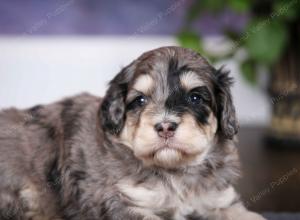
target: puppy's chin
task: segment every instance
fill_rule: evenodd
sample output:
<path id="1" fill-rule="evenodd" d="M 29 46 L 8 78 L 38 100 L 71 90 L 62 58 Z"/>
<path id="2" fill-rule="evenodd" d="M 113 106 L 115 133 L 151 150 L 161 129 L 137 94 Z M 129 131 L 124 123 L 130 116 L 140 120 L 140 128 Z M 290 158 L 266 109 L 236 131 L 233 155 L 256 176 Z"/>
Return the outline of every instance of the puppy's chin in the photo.
<path id="1" fill-rule="evenodd" d="M 154 153 L 153 158 L 153 162 L 155 165 L 167 168 L 174 168 L 180 165 L 181 165 L 184 160 L 184 157 L 183 152 L 179 151 L 179 150 L 166 147 L 161 149 L 160 149 Z"/>

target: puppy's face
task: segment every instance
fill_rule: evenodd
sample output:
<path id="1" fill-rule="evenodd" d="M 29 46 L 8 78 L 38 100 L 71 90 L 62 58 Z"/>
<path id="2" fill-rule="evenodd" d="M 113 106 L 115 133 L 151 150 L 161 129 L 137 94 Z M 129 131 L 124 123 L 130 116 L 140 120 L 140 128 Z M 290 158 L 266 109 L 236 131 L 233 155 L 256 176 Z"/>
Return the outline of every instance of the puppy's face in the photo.
<path id="1" fill-rule="evenodd" d="M 114 136 L 114 140 L 122 143 L 129 147 L 137 158 L 143 161 L 145 165 L 154 165 L 167 168 L 173 168 L 185 165 L 196 165 L 201 163 L 209 150 L 220 138 L 231 139 L 236 132 L 235 114 L 229 89 L 230 80 L 225 72 L 217 71 L 206 62 L 201 56 L 190 50 L 176 47 L 164 47 L 144 54 L 120 72 L 112 82 L 100 110 L 103 129 Z"/>

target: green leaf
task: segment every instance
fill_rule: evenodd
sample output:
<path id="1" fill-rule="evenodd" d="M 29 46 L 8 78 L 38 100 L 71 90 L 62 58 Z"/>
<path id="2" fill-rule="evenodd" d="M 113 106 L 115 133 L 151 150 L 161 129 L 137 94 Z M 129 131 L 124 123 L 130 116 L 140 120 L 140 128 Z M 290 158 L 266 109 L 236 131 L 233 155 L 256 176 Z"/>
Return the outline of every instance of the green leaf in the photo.
<path id="1" fill-rule="evenodd" d="M 243 62 L 240 67 L 242 72 L 242 74 L 246 81 L 250 82 L 253 86 L 254 85 L 257 83 L 257 74 L 255 66 L 255 63 L 251 60 L 247 60 Z"/>
<path id="2" fill-rule="evenodd" d="M 226 4 L 226 1 L 222 0 L 201 0 L 202 3 L 203 1 L 203 7 L 208 10 L 213 12 L 217 12 L 225 8 Z"/>
<path id="3" fill-rule="evenodd" d="M 183 31 L 177 35 L 177 40 L 179 41 L 180 45 L 186 48 L 190 48 L 200 53 L 203 52 L 203 49 L 201 40 L 197 33 L 196 33 L 192 31 L 184 30 L 186 31 Z"/>
<path id="4" fill-rule="evenodd" d="M 287 39 L 287 32 L 286 28 L 283 24 L 278 21 L 269 19 L 264 19 L 266 20 L 253 21 L 247 29 L 247 37 L 245 37 L 245 46 L 251 58 L 256 60 L 259 62 L 267 64 L 272 64 L 278 60 L 282 53 L 286 45 Z"/>
<path id="5" fill-rule="evenodd" d="M 240 12 L 244 12 L 249 10 L 251 6 L 251 4 L 250 0 L 228 0 L 228 3 L 229 7 L 235 11 Z"/>
<path id="6" fill-rule="evenodd" d="M 299 17 L 300 11 L 300 5 L 298 1 L 299 0 L 289 0 L 291 1 L 277 0 L 279 1 L 275 1 L 273 7 L 273 12 L 271 15 L 272 17 L 276 19 L 281 18 L 291 21 L 296 19 Z"/>

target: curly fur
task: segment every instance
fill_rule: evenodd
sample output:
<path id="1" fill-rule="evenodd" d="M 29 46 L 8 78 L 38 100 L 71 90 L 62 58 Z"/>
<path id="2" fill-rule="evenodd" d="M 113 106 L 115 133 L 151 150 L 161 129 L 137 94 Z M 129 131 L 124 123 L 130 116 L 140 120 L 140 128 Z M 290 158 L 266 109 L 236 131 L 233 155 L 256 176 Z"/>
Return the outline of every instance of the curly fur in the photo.
<path id="1" fill-rule="evenodd" d="M 223 71 L 214 69 L 198 54 L 190 50 L 176 47 L 164 47 L 144 54 L 120 72 L 111 82 L 106 95 L 103 99 L 87 94 L 77 95 L 49 105 L 40 105 L 29 109 L 21 110 L 13 108 L 0 112 L 0 220 L 7 220 L 43 220 L 47 219 L 68 220 L 122 220 L 126 219 L 135 220 L 149 219 L 164 220 L 189 220 L 220 219 L 224 220 L 241 219 L 262 220 L 261 216 L 246 211 L 232 187 L 239 175 L 239 165 L 237 151 L 232 140 L 237 131 L 237 125 L 230 90 L 231 78 Z M 140 75 L 153 71 L 157 73 L 165 71 L 178 74 L 182 71 L 192 71 L 200 73 L 203 81 L 213 95 L 208 110 L 203 110 L 204 115 L 210 112 L 217 120 L 217 129 L 213 137 L 213 144 L 208 150 L 203 159 L 196 164 L 184 161 L 180 166 L 168 167 L 156 165 L 145 165 L 144 161 L 137 157 L 132 147 L 121 141 L 120 136 L 130 120 L 134 120 L 127 111 L 126 99 L 135 81 Z M 168 98 L 171 91 L 164 91 L 163 82 L 167 83 L 174 79 L 161 74 L 155 85 L 155 92 L 166 99 L 164 107 L 176 111 L 175 106 L 179 106 L 178 101 Z M 206 126 L 204 130 L 211 127 L 206 117 L 197 116 Z M 136 111 L 135 118 L 143 117 L 141 112 Z M 186 111 L 185 108 L 178 111 Z"/>

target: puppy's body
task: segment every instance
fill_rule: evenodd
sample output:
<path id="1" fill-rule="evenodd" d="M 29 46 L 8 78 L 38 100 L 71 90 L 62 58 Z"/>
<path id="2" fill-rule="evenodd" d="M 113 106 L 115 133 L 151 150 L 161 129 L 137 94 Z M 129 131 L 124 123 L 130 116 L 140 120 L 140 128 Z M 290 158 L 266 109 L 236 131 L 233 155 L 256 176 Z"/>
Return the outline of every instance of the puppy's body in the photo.
<path id="1" fill-rule="evenodd" d="M 113 82 L 104 100 L 85 94 L 74 97 L 46 106 L 38 106 L 22 111 L 14 109 L 6 110 L 0 113 L 0 219 L 42 219 L 89 220 L 104 219 L 117 220 L 121 219 L 186 220 L 220 219 L 225 220 L 238 219 L 261 220 L 261 217 L 246 211 L 232 187 L 239 173 L 237 152 L 231 139 L 218 133 L 221 125 L 214 122 L 215 114 L 209 107 L 199 113 L 208 117 L 200 123 L 195 122 L 191 116 L 191 109 L 181 109 L 179 114 L 174 110 L 166 112 L 161 108 L 167 99 L 168 106 L 172 105 L 162 81 L 154 83 L 150 78 L 140 77 L 136 70 L 142 71 L 146 59 L 152 59 L 146 54 L 128 67 Z M 155 87 L 158 95 L 147 95 L 147 106 L 139 108 L 132 104 L 131 96 L 136 97 L 135 92 L 145 89 L 152 90 L 149 85 Z M 157 120 L 161 120 L 161 114 L 179 124 L 177 129 L 161 134 L 162 130 L 157 130 Z M 168 53 L 171 58 L 184 59 L 180 53 L 192 52 L 179 48 L 164 48 L 156 50 L 165 57 Z M 194 78 L 190 84 L 191 74 L 179 79 L 186 90 L 199 85 Z M 190 138 L 184 142 L 187 134 L 183 133 L 191 126 L 190 134 L 205 135 L 200 139 Z M 165 71 L 161 64 L 167 65 L 165 60 L 161 60 L 162 63 L 154 62 L 161 71 Z M 122 80 L 129 81 L 126 88 L 118 88 Z M 153 146 L 149 144 L 156 139 L 156 130 L 160 136 Z M 178 108 L 181 103 L 173 100 Z M 166 79 L 166 83 L 171 81 Z"/>

